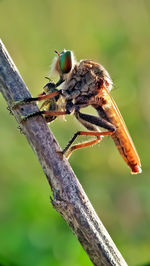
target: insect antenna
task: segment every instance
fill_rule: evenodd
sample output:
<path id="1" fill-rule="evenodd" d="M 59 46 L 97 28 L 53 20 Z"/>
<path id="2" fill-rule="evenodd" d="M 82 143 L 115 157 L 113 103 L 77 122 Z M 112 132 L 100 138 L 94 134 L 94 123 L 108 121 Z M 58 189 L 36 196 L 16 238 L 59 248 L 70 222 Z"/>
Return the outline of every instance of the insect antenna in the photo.
<path id="1" fill-rule="evenodd" d="M 54 52 L 59 56 L 60 56 L 60 53 L 59 52 L 55 50 Z"/>

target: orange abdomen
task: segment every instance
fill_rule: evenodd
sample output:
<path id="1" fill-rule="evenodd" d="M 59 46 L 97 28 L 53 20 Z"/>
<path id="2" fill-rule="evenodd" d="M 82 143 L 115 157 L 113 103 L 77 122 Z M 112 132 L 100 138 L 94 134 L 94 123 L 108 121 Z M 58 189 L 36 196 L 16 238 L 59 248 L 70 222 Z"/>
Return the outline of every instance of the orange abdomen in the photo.
<path id="1" fill-rule="evenodd" d="M 132 173 L 140 173 L 141 171 L 141 165 L 139 157 L 136 151 L 135 147 L 131 138 L 128 132 L 128 136 L 126 133 L 126 131 L 124 131 L 124 128 L 118 128 L 114 134 L 112 136 L 113 141 L 114 139 L 115 144 L 119 151 L 121 155 L 130 168 Z"/>
<path id="2" fill-rule="evenodd" d="M 141 172 L 141 163 L 133 142 L 128 131 L 128 130 L 116 104 L 112 98 L 108 93 L 106 88 L 102 88 L 100 91 L 99 95 L 105 99 L 105 103 L 102 106 L 103 109 L 109 121 L 110 122 L 116 127 L 116 131 L 115 132 L 112 136 L 113 141 L 114 139 L 115 144 L 121 155 L 125 161 L 131 169 L 131 172 L 136 174 Z"/>

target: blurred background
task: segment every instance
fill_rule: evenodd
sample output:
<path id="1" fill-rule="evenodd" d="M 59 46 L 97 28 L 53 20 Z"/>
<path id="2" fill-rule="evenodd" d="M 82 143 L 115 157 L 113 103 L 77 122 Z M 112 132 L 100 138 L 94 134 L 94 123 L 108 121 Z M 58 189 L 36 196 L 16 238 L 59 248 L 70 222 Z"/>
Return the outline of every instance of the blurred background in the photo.
<path id="1" fill-rule="evenodd" d="M 115 100 L 125 120 L 141 159 L 143 172 L 141 175 L 131 175 L 129 169 L 123 161 L 110 137 L 106 137 L 99 145 L 75 152 L 69 160 L 96 211 L 122 254 L 129 265 L 150 265 L 150 116 L 149 108 L 150 104 L 150 95 L 149 91 L 150 77 L 149 71 L 150 55 L 149 51 L 150 43 L 150 0 L 136 0 L 117 1 L 109 0 L 78 0 L 74 1 L 46 0 L 0 0 L 0 35 L 29 89 L 34 96 L 40 93 L 46 81 L 43 77 L 48 75 L 51 62 L 54 56 L 54 50 L 61 51 L 65 48 L 74 51 L 77 60 L 88 58 L 101 63 L 109 72 L 114 82 L 114 89 L 111 94 Z M 29 265 L 46 266 L 50 265 L 59 266 L 87 266 L 92 264 L 77 240 L 63 220 L 51 206 L 49 197 L 52 193 L 40 166 L 31 148 L 28 144 L 24 136 L 20 134 L 15 119 L 9 113 L 4 99 L 0 95 L 0 265 L 24 266 Z M 63 148 L 74 133 L 81 128 L 74 117 L 67 117 L 67 123 L 58 118 L 50 127 Z M 58 81 L 58 76 L 53 78 Z"/>

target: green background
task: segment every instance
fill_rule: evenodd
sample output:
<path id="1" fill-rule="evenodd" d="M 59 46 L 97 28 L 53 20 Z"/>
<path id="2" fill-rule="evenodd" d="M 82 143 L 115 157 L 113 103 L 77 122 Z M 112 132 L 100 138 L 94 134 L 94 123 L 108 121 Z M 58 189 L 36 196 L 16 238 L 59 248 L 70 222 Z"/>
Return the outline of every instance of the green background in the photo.
<path id="1" fill-rule="evenodd" d="M 106 137 L 99 145 L 75 152 L 69 160 L 96 211 L 122 254 L 129 265 L 143 265 L 150 262 L 150 110 L 150 76 L 149 72 L 150 54 L 150 1 L 138 0 L 123 1 L 119 0 L 78 0 L 74 1 L 48 0 L 0 0 L 0 35 L 31 92 L 35 96 L 40 93 L 45 82 L 44 77 L 48 75 L 51 62 L 54 56 L 54 50 L 62 51 L 64 48 L 73 50 L 78 60 L 85 58 L 92 59 L 104 65 L 111 75 L 114 82 L 114 89 L 111 94 L 115 100 L 125 120 L 141 159 L 143 172 L 141 175 L 132 175 L 116 149 L 110 137 Z M 70 266 L 87 266 L 92 264 L 77 240 L 63 220 L 52 207 L 49 199 L 51 192 L 48 183 L 34 154 L 23 135 L 18 130 L 16 120 L 7 112 L 5 100 L 0 95 L 0 264 L 5 265 Z M 66 122 L 59 118 L 50 127 L 63 148 L 73 133 L 81 128 L 74 117 L 68 117 Z"/>

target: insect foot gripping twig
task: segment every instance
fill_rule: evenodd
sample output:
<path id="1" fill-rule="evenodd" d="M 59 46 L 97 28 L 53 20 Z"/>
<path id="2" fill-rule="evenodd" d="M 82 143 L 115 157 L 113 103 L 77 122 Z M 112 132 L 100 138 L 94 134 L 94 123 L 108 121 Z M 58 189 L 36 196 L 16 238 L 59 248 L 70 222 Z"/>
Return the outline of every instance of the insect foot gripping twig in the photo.
<path id="1" fill-rule="evenodd" d="M 29 143 L 32 147 L 42 167 L 54 194 L 54 207 L 63 217 L 77 237 L 83 247 L 94 265 L 99 266 L 105 265 L 128 266 L 112 240 L 96 213 L 88 199 L 83 189 L 71 168 L 67 160 L 61 160 L 55 150 L 60 150 L 60 148 L 42 116 L 37 116 L 26 120 L 22 125 L 23 131 Z M 17 101 L 21 99 L 32 97 L 31 96 L 17 70 L 2 42 L 0 42 L 0 91 L 8 104 L 13 101 Z M 19 106 L 13 110 L 13 113 L 18 122 L 20 115 L 28 115 L 31 113 L 39 111 L 36 105 L 32 103 L 23 106 Z"/>

